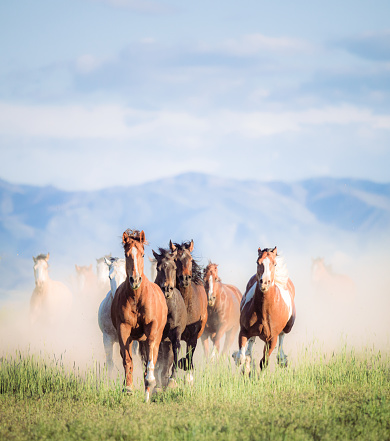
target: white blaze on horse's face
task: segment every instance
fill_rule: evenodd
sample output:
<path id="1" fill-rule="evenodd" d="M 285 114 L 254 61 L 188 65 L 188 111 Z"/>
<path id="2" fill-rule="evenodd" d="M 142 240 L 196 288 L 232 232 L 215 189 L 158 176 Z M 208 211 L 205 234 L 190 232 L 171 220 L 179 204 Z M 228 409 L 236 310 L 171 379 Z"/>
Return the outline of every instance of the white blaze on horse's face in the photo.
<path id="1" fill-rule="evenodd" d="M 35 264 L 34 265 L 34 273 L 35 281 L 36 285 L 41 285 L 45 283 L 48 279 L 48 264 L 46 260 L 42 259 L 37 259 Z"/>
<path id="2" fill-rule="evenodd" d="M 260 287 L 261 291 L 266 292 L 274 283 L 274 272 L 270 268 L 275 266 L 274 265 L 268 256 L 262 262 L 260 265 L 262 265 L 263 272 L 257 275 L 259 276 L 260 275 L 259 281 L 260 283 Z"/>
<path id="3" fill-rule="evenodd" d="M 142 280 L 143 267 L 138 267 L 140 266 L 138 261 L 139 255 L 139 251 L 136 246 L 133 246 L 130 251 L 131 257 L 129 256 L 132 262 L 132 266 L 131 264 L 128 273 L 129 281 L 131 288 L 135 290 L 139 288 L 141 284 Z"/>
<path id="4" fill-rule="evenodd" d="M 209 306 L 214 306 L 216 298 L 214 295 L 214 289 L 213 280 L 213 276 L 210 274 L 208 282 L 209 282 L 208 297 L 208 302 Z"/>

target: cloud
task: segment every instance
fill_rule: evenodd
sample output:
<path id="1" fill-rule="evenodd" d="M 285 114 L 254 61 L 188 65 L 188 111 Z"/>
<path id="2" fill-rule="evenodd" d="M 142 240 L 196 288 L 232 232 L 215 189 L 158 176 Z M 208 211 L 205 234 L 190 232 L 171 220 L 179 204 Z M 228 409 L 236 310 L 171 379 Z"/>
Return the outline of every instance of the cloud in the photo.
<path id="1" fill-rule="evenodd" d="M 377 61 L 390 61 L 390 29 L 385 31 L 372 33 L 367 33 L 337 41 L 333 43 L 333 46 L 340 47 L 353 54 L 366 59 Z"/>
<path id="2" fill-rule="evenodd" d="M 307 109 L 303 111 L 255 112 L 215 110 L 201 116 L 185 112 L 176 112 L 162 109 L 157 111 L 142 111 L 118 105 L 102 105 L 91 107 L 78 105 L 60 106 L 34 106 L 10 104 L 2 102 L 0 106 L 0 136 L 57 138 L 68 139 L 95 139 L 99 138 L 119 140 L 130 139 L 146 142 L 159 137 L 171 144 L 193 146 L 201 145 L 211 132 L 216 138 L 234 133 L 247 138 L 257 138 L 274 135 L 278 133 L 304 131 L 306 126 L 338 125 L 340 126 L 354 124 L 364 125 L 372 129 L 381 129 L 390 130 L 390 114 L 376 115 L 371 110 L 346 105 Z"/>

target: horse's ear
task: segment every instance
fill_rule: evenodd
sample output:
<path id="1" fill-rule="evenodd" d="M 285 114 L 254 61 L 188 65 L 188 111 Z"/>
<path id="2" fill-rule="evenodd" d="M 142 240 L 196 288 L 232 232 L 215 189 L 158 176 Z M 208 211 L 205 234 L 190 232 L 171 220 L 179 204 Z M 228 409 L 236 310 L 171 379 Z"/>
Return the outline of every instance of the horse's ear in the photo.
<path id="1" fill-rule="evenodd" d="M 107 257 L 104 257 L 104 262 L 109 266 L 110 266 L 112 262 L 111 259 L 107 259 Z"/>
<path id="2" fill-rule="evenodd" d="M 35 264 L 37 261 L 37 260 L 33 255 L 32 257 Z"/>
<path id="3" fill-rule="evenodd" d="M 271 251 L 274 255 L 275 257 L 277 254 L 277 248 L 276 245 L 272 251 Z"/>
<path id="4" fill-rule="evenodd" d="M 262 254 L 262 250 L 260 246 L 258 249 L 258 256 L 260 257 Z"/>
<path id="5" fill-rule="evenodd" d="M 192 253 L 192 252 L 194 248 L 194 242 L 192 239 L 188 248 L 191 253 Z"/>
<path id="6" fill-rule="evenodd" d="M 122 243 L 123 245 L 127 244 L 130 240 L 129 236 L 126 231 L 125 231 L 122 236 Z"/>
<path id="7" fill-rule="evenodd" d="M 50 254 L 48 252 L 45 258 L 46 261 L 50 260 L 49 259 Z"/>
<path id="8" fill-rule="evenodd" d="M 177 249 L 175 246 L 175 250 L 171 252 L 171 255 L 173 259 L 176 259 L 177 255 Z"/>
<path id="9" fill-rule="evenodd" d="M 152 248 L 152 252 L 156 260 L 158 260 L 158 257 L 160 257 L 159 254 L 157 254 Z"/>
<path id="10" fill-rule="evenodd" d="M 143 230 L 140 233 L 140 240 L 141 244 L 144 244 L 146 241 L 145 234 Z"/>
<path id="11" fill-rule="evenodd" d="M 171 251 L 173 252 L 178 249 L 176 247 L 174 244 L 173 244 L 171 240 L 170 239 L 169 246 Z"/>

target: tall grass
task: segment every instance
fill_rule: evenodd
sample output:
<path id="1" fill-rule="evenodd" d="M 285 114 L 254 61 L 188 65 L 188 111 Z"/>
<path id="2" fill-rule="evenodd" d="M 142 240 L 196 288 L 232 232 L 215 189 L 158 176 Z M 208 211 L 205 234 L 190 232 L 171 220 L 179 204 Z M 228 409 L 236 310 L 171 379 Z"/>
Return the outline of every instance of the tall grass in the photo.
<path id="1" fill-rule="evenodd" d="M 341 353 L 326 356 L 312 347 L 303 349 L 297 364 L 286 369 L 277 367 L 254 373 L 249 377 L 244 377 L 228 358 L 221 358 L 217 363 L 205 364 L 195 372 L 194 387 L 187 386 L 184 381 L 179 381 L 178 387 L 153 396 L 151 404 L 144 404 L 142 386 L 131 396 L 123 395 L 121 381 L 109 381 L 98 363 L 88 372 L 81 372 L 76 366 L 66 367 L 61 359 L 52 359 L 20 352 L 2 359 L 0 369 L 0 439 L 47 439 L 188 440 L 192 439 L 213 440 L 222 439 L 263 440 L 284 439 L 294 440 L 325 439 L 383 440 L 390 439 L 390 381 L 389 354 L 367 348 L 360 352 L 345 347 Z"/>

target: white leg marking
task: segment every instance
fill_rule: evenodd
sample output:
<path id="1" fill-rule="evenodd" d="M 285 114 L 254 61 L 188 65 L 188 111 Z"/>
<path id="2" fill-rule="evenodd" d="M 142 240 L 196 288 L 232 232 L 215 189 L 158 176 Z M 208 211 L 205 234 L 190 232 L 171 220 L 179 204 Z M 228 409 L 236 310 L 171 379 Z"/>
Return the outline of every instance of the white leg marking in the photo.
<path id="1" fill-rule="evenodd" d="M 154 365 L 152 361 L 149 361 L 147 367 L 147 371 L 146 380 L 149 382 L 153 382 L 155 381 L 154 370 Z"/>

